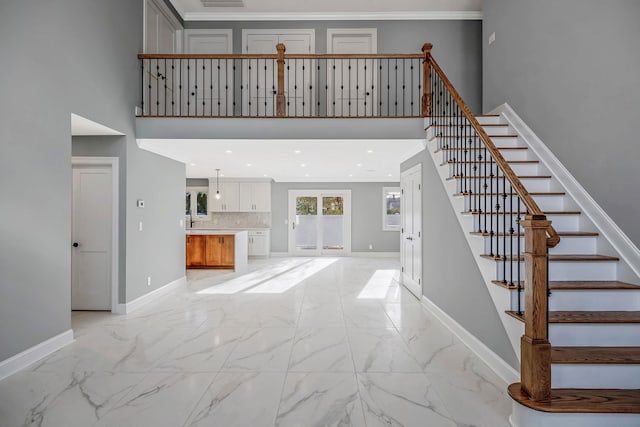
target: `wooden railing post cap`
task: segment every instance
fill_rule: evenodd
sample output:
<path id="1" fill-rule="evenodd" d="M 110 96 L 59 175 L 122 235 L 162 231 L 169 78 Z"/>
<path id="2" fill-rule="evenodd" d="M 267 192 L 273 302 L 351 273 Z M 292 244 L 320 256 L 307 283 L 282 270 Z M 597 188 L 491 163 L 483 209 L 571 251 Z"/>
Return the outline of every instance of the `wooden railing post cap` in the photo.
<path id="1" fill-rule="evenodd" d="M 528 214 L 530 215 L 526 215 L 524 220 L 520 221 L 520 223 L 523 227 L 540 229 L 544 229 L 549 228 L 552 222 L 547 219 L 546 215 L 534 215 Z"/>
<path id="2" fill-rule="evenodd" d="M 282 43 L 278 43 L 276 46 L 276 50 L 278 51 L 282 51 L 284 53 L 286 50 L 286 48 L 284 44 Z"/>
<path id="3" fill-rule="evenodd" d="M 423 43 L 422 51 L 423 53 L 428 54 L 429 54 L 430 56 L 433 45 L 430 43 L 425 43 L 424 45 Z"/>

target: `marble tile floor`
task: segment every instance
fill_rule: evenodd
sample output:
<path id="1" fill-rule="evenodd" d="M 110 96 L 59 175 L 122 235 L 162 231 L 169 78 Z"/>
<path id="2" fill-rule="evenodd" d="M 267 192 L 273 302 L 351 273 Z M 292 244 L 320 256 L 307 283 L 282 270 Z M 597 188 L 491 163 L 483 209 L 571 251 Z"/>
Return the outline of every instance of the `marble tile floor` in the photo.
<path id="1" fill-rule="evenodd" d="M 73 312 L 71 321 L 77 341 L 18 373 L 0 382 L 0 426 L 134 426 L 138 427 L 209 426 L 223 427 L 298 426 L 302 427 L 347 426 L 444 426 L 507 427 L 511 404 L 506 392 L 506 384 L 420 305 L 419 301 L 397 283 L 399 263 L 395 258 L 277 258 L 251 261 L 249 273 L 201 270 L 188 271 L 188 286 L 168 293 L 128 315 L 93 312 Z"/>

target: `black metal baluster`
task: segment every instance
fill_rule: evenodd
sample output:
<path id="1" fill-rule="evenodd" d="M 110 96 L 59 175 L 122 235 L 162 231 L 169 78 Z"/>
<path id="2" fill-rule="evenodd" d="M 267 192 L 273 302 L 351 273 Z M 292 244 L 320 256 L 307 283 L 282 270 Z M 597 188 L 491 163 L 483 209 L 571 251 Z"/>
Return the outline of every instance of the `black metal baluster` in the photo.
<path id="1" fill-rule="evenodd" d="M 506 176 L 504 175 L 504 171 L 502 171 L 502 178 L 503 192 L 502 196 L 503 202 L 502 201 L 503 211 L 503 231 L 502 229 L 503 241 L 502 249 L 503 257 L 503 284 L 507 283 L 506 277 L 507 253 L 506 249 L 507 223 L 506 198 L 507 197 L 506 190 Z M 514 254 L 510 254 L 511 256 Z"/>
<path id="2" fill-rule="evenodd" d="M 145 69 L 144 65 L 145 59 L 140 59 L 141 65 L 141 78 L 140 83 L 141 83 L 140 87 L 141 103 L 141 108 L 142 110 L 141 115 L 143 116 L 147 115 L 145 113 L 144 90 L 145 86 Z"/>
<path id="3" fill-rule="evenodd" d="M 517 271 L 517 293 L 518 297 L 517 306 L 517 311 L 520 316 L 522 314 L 521 303 L 522 284 L 520 267 L 520 263 L 519 261 L 516 263 Z M 519 259 L 521 252 L 521 243 L 520 245 L 521 235 L 520 222 L 521 220 L 520 215 L 521 203 L 520 198 L 518 195 L 517 202 L 518 219 L 517 224 L 517 255 Z"/>
<path id="4" fill-rule="evenodd" d="M 488 233 L 487 220 L 487 195 L 489 186 L 487 181 L 488 177 L 487 164 L 487 151 L 483 141 L 481 141 L 483 153 L 482 153 L 483 171 L 483 180 L 484 182 L 482 190 L 483 192 L 483 212 L 484 226 L 483 231 L 486 235 Z"/>
<path id="5" fill-rule="evenodd" d="M 176 88 L 175 79 L 175 59 L 172 59 L 172 63 L 171 67 L 172 71 L 171 86 L 172 84 L 171 103 L 171 109 L 172 107 L 171 115 L 174 116 L 175 114 L 174 107 L 175 109 L 175 92 Z"/>
<path id="6" fill-rule="evenodd" d="M 512 186 L 510 182 L 509 197 L 509 208 L 510 212 L 509 225 L 510 225 L 509 232 L 510 239 L 509 240 L 510 244 L 510 248 L 509 252 L 512 258 L 512 261 L 510 267 L 510 277 L 509 284 L 512 288 L 513 284 L 513 259 L 514 255 L 513 249 L 514 227 L 514 222 L 513 199 L 514 195 Z M 520 254 L 514 254 L 518 259 Z M 519 215 L 519 212 L 516 214 Z"/>
<path id="7" fill-rule="evenodd" d="M 227 116 L 229 115 L 228 107 L 229 105 L 229 92 L 228 94 L 229 88 L 228 76 L 229 66 L 229 59 L 225 59 L 224 64 L 225 84 L 224 111 L 224 115 Z M 219 115 L 222 115 L 220 111 L 219 110 Z"/>
<path id="8" fill-rule="evenodd" d="M 492 212 L 493 208 L 494 200 L 493 202 L 494 192 L 493 188 L 494 180 L 493 159 L 492 155 L 489 155 L 489 166 L 490 198 L 490 202 L 489 206 L 490 212 L 489 211 L 490 229 L 490 237 L 491 235 L 490 244 L 490 252 L 492 256 L 496 256 L 494 254 L 493 245 L 494 235 L 497 230 L 497 223 L 498 217 Z M 496 231 L 494 231 L 494 225 L 493 227 L 494 220 L 495 216 L 496 224 Z M 497 190 L 497 181 L 496 183 L 496 192 Z"/>

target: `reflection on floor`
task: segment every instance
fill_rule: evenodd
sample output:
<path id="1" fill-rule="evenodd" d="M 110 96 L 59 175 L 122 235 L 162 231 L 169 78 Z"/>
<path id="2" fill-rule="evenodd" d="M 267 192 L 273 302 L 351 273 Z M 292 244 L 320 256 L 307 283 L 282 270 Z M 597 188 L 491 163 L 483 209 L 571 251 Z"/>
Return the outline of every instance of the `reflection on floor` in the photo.
<path id="1" fill-rule="evenodd" d="M 242 275 L 221 271 L 193 270 L 188 273 L 188 287 L 176 290 L 126 316 L 86 312 L 74 312 L 72 319 L 76 342 L 21 372 L 0 382 L 0 426 L 247 426 L 475 426 L 506 427 L 511 404 L 504 383 L 397 283 L 398 259 L 377 258 L 278 258 L 251 262 L 249 273 Z"/>

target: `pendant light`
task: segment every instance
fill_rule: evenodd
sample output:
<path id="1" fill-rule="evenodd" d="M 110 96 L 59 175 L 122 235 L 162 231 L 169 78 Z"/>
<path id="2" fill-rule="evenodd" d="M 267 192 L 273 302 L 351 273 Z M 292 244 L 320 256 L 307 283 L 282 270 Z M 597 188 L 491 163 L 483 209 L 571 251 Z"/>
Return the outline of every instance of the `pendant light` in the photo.
<path id="1" fill-rule="evenodd" d="M 220 199 L 219 182 L 219 177 L 220 169 L 216 169 L 216 190 L 215 199 Z"/>

